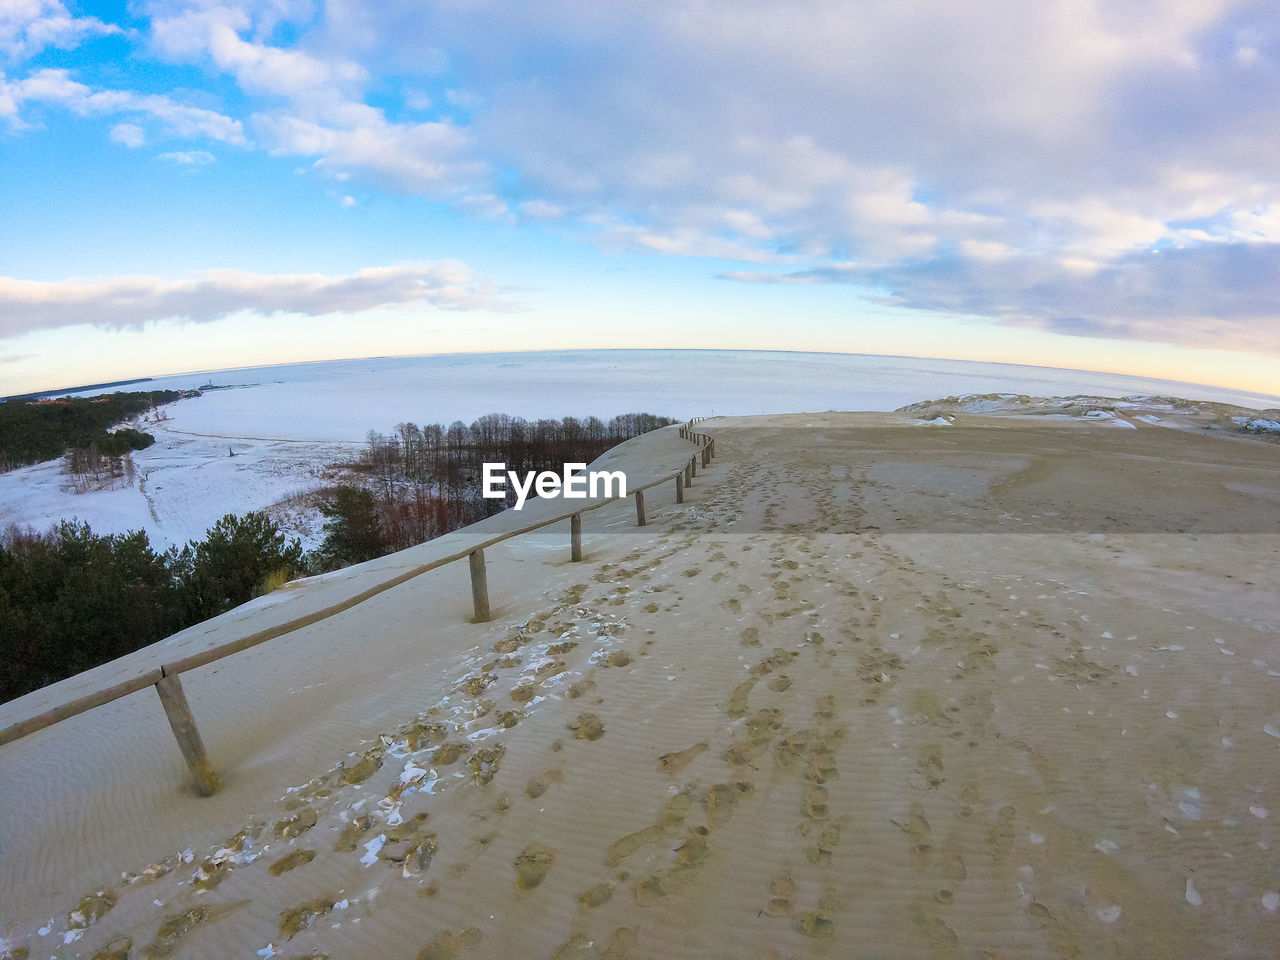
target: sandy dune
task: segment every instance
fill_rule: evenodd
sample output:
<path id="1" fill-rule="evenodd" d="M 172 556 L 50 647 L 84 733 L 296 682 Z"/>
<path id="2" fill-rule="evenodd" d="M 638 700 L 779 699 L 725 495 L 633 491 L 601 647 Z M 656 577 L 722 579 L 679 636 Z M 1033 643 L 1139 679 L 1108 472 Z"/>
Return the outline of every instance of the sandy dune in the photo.
<path id="1" fill-rule="evenodd" d="M 9 956 L 162 957 L 934 957 L 1273 957 L 1280 938 L 1280 640 L 1280 446 L 1159 428 L 960 417 L 948 427 L 909 423 L 903 416 L 832 414 L 707 421 L 720 455 L 677 507 L 667 487 L 649 498 L 650 525 L 637 530 L 629 503 L 590 514 L 585 563 L 568 563 L 567 531 L 556 527 L 489 551 L 493 622 L 472 625 L 465 564 L 431 573 L 323 622 L 183 677 L 223 787 L 213 798 L 196 798 L 155 696 L 146 691 L 0 748 L 0 928 Z M 472 529 L 242 608 L 169 643 L 187 650 L 286 618 L 480 536 Z M 688 449 L 667 429 L 616 449 L 633 482 L 679 461 Z M 74 689 L 80 678 L 0 708 L 0 723 Z M 144 665 L 173 655 L 154 647 L 128 658 Z"/>

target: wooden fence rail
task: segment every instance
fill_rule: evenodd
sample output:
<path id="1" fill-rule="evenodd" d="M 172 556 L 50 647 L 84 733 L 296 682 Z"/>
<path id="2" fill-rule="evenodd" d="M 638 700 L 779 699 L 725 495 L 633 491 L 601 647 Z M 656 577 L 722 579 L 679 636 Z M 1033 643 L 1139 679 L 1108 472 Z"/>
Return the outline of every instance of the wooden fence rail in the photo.
<path id="1" fill-rule="evenodd" d="M 179 679 L 179 675 L 334 616 L 425 573 L 465 558 L 469 561 L 475 623 L 491 619 L 484 551 L 488 547 L 569 519 L 571 561 L 582 561 L 582 514 L 617 501 L 622 497 L 611 498 L 494 536 L 449 555 L 411 569 L 333 605 L 194 654 L 68 702 L 0 729 L 0 745 L 14 741 L 54 724 L 154 685 L 184 757 L 202 796 L 216 792 L 219 782 L 209 760 Z M 676 503 L 683 503 L 686 489 L 692 485 L 700 457 L 704 468 L 714 454 L 714 440 L 708 435 L 692 430 L 694 424 L 706 418 L 693 418 L 680 427 L 679 436 L 697 445 L 697 451 L 681 469 L 629 491 L 635 499 L 638 526 L 646 526 L 644 491 L 674 479 L 676 487 Z"/>

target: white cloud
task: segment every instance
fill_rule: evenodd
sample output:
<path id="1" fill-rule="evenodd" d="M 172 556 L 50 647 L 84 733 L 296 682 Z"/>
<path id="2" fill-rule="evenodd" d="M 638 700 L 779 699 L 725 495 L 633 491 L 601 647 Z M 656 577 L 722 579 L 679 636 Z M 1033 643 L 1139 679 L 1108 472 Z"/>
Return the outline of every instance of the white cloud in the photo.
<path id="1" fill-rule="evenodd" d="M 159 159 L 186 166 L 199 166 L 211 164 L 216 161 L 216 156 L 206 151 L 196 150 L 194 151 L 181 151 L 167 152 L 159 155 Z"/>
<path id="2" fill-rule="evenodd" d="M 322 99 L 332 95 L 333 88 L 362 83 L 368 79 L 368 72 L 356 62 L 340 57 L 317 57 L 299 49 L 287 49 L 245 39 L 240 34 L 251 27 L 252 19 L 247 9 L 222 6 L 188 8 L 175 16 L 159 16 L 152 20 L 152 37 L 158 48 L 168 55 L 180 57 L 209 57 L 216 68 L 234 75 L 245 92 L 307 100 Z"/>
<path id="3" fill-rule="evenodd" d="M 60 0 L 5 0 L 0 5 L 0 55 L 14 61 L 30 58 L 50 47 L 71 49 L 90 36 L 122 33 L 121 28 L 92 17 L 74 17 Z"/>
<path id="4" fill-rule="evenodd" d="M 246 144 L 242 126 L 239 121 L 207 109 L 179 104 L 165 95 L 106 89 L 97 90 L 71 79 L 68 71 L 61 69 L 42 69 L 23 79 L 9 82 L 0 81 L 0 103 L 7 97 L 18 106 L 30 103 L 46 103 L 58 105 L 82 116 L 129 114 L 149 116 L 161 122 L 169 132 L 182 137 L 204 137 L 238 145 Z"/>
<path id="5" fill-rule="evenodd" d="M 519 209 L 522 216 L 532 220 L 542 220 L 546 221 L 562 219 L 567 213 L 564 208 L 543 200 L 532 200 L 521 204 Z"/>
<path id="6" fill-rule="evenodd" d="M 112 142 L 131 148 L 141 147 L 145 142 L 146 138 L 144 130 L 135 124 L 123 123 L 112 126 L 109 137 Z"/>
<path id="7" fill-rule="evenodd" d="M 327 179 L 448 202 L 472 217 L 560 221 L 604 249 L 797 265 L 800 269 L 764 282 L 889 281 L 900 302 L 1025 317 L 1090 315 L 1051 311 L 1044 291 L 1099 312 L 1126 288 L 1121 276 L 1147 277 L 1139 253 L 1277 241 L 1280 180 L 1274 157 L 1280 122 L 1274 96 L 1280 7 L 1249 0 L 1168 0 L 1160 4 L 1087 0 L 958 4 L 951 0 L 851 4 L 846 0 L 741 0 L 730 5 L 670 0 L 584 5 L 578 0 L 451 0 L 426 6 L 414 0 L 326 0 L 138 0 L 151 19 L 151 49 L 165 59 L 224 74 L 244 93 L 243 117 L 260 146 L 278 155 L 308 159 L 303 169 Z M 27 104 L 58 103 L 83 114 L 140 116 L 162 122 L 168 132 L 244 144 L 241 120 L 182 105 L 162 96 L 89 89 L 56 69 L 0 84 L 0 115 L 16 126 Z M 1197 314 L 1212 317 L 1214 296 L 1232 324 L 1261 323 L 1229 289 L 1208 289 Z M 431 111 L 429 91 L 458 117 L 405 120 L 377 106 L 398 93 L 407 111 Z M 1203 271 L 1204 281 L 1229 275 L 1255 293 L 1280 294 L 1271 276 Z M 942 289 L 943 282 L 991 284 L 1000 297 Z M 58 0 L 9 0 L 27 9 L 62 10 Z M 1128 297 L 1133 312 L 1156 299 Z"/>
<path id="8" fill-rule="evenodd" d="M 255 116 L 255 130 L 274 154 L 316 157 L 313 169 L 335 180 L 345 180 L 356 170 L 367 182 L 394 192 L 440 197 L 456 196 L 470 184 L 487 181 L 486 166 L 470 157 L 470 138 L 465 131 L 449 123 L 433 122 L 398 124 L 390 122 L 375 108 L 364 107 L 349 112 L 361 114 L 354 123 L 342 126 L 310 120 L 281 111 Z"/>
<path id="9" fill-rule="evenodd" d="M 151 321 L 170 318 L 210 321 L 245 310 L 262 314 L 287 313 L 313 316 L 361 311 L 396 305 L 419 304 L 452 310 L 511 310 L 520 308 L 492 284 L 458 261 L 411 263 L 364 269 L 348 275 L 330 276 L 319 274 L 269 275 L 236 270 L 208 270 L 177 280 L 151 276 L 119 276 L 43 282 L 0 277 L 0 337 L 15 336 L 32 330 L 86 323 L 114 328 L 139 326 Z"/>
<path id="10" fill-rule="evenodd" d="M 345 195 L 341 197 L 340 203 L 343 208 L 354 208 L 357 204 L 355 198 L 349 195 Z"/>

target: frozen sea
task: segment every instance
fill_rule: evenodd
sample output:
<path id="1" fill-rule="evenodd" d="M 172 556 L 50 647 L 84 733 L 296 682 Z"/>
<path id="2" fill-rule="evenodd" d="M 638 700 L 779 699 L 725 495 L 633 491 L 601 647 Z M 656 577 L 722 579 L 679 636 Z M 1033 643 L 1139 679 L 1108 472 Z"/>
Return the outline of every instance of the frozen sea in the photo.
<path id="1" fill-rule="evenodd" d="M 1280 398 L 1215 387 L 1094 372 L 980 362 L 819 353 L 703 350 L 619 350 L 476 354 L 347 360 L 216 371 L 163 377 L 119 390 L 195 388 L 208 383 L 229 387 L 180 404 L 183 428 L 194 432 L 295 440 L 362 441 L 371 429 L 389 433 L 397 422 L 469 422 L 486 413 L 501 412 L 528 418 L 596 415 L 603 418 L 626 412 L 647 412 L 675 417 L 830 411 L 887 411 L 917 401 L 967 393 L 1007 392 L 1043 396 L 1083 393 L 1117 397 L 1134 394 L 1163 394 L 1262 408 L 1280 406 Z"/>
<path id="2" fill-rule="evenodd" d="M 214 371 L 163 377 L 115 389 L 132 390 L 220 387 L 163 408 L 168 419 L 141 424 L 158 442 L 134 455 L 134 480 L 105 489 L 75 494 L 59 460 L 0 474 L 0 526 L 12 523 L 44 531 L 61 519 L 79 518 L 102 534 L 144 529 L 159 548 L 198 538 L 224 514 L 269 508 L 283 527 L 315 546 L 321 535 L 320 513 L 300 495 L 341 479 L 329 465 L 356 457 L 370 430 L 391 434 L 397 423 L 468 422 L 491 411 L 535 418 L 647 412 L 675 417 L 862 410 L 887 411 L 917 401 L 967 393 L 1138 395 L 1170 395 L 1257 408 L 1280 407 L 1280 398 L 1206 386 L 1101 373 L 991 363 L 840 354 L 685 350 L 628 350 L 482 354 L 363 359 Z"/>

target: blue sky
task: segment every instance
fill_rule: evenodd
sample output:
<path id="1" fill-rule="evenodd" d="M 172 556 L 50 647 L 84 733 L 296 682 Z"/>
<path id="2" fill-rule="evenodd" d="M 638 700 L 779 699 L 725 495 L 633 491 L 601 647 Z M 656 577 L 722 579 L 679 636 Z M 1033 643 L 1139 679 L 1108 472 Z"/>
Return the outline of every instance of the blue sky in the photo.
<path id="1" fill-rule="evenodd" d="M 0 395 L 78 383 L 220 367 L 362 355 L 573 347 L 703 347 L 801 349 L 983 359 L 1146 374 L 1277 393 L 1280 376 L 1280 9 L 1273 2 L 1092 0 L 879 3 L 667 2 L 254 0 L 248 2 L 0 0 Z"/>

